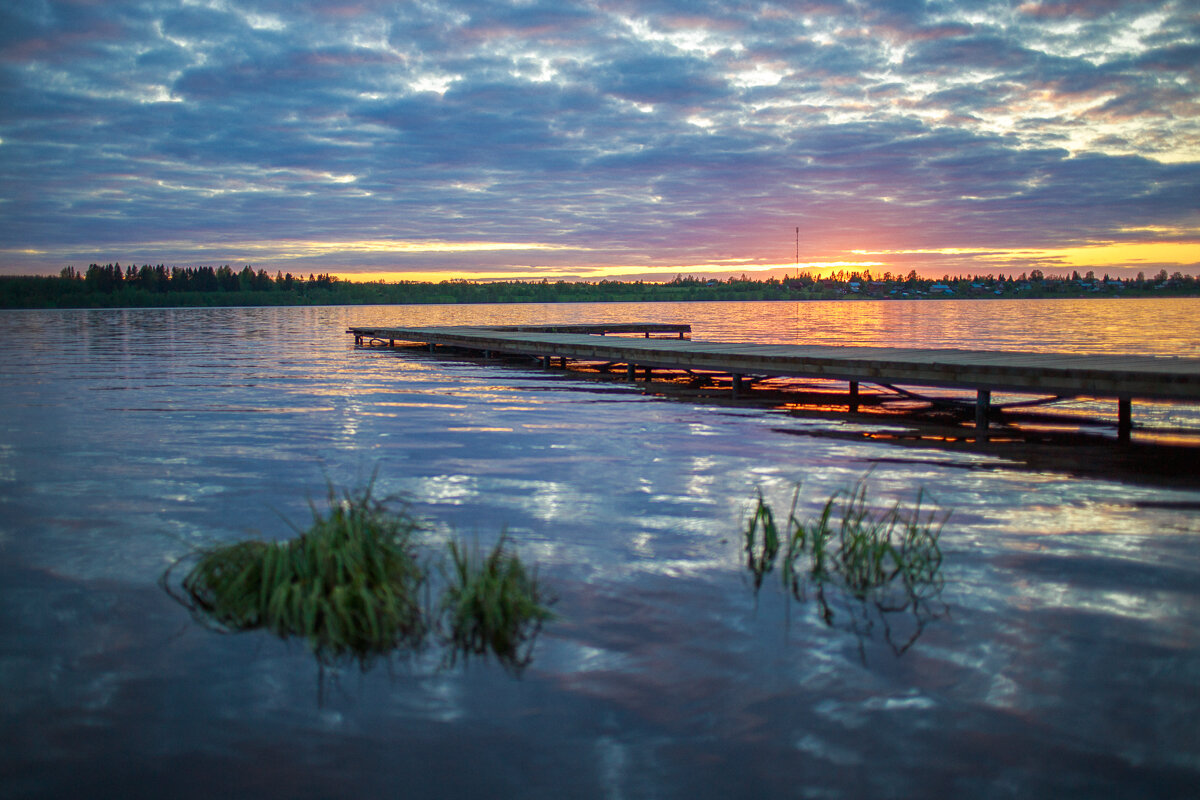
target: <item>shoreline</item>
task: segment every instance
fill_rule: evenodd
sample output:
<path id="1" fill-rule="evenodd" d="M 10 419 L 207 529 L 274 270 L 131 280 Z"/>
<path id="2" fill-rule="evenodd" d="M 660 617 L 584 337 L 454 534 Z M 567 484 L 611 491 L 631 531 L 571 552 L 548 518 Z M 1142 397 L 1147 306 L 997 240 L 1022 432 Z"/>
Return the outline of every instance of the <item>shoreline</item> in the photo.
<path id="1" fill-rule="evenodd" d="M 1019 277 L 986 275 L 924 278 L 913 272 L 903 275 L 839 272 L 821 279 L 805 272 L 785 279 L 740 277 L 721 280 L 679 276 L 659 284 L 640 281 L 524 281 L 358 282 L 338 279 L 327 274 L 312 276 L 275 275 L 247 266 L 237 273 L 230 268 L 127 267 L 93 264 L 82 274 L 69 267 L 58 276 L 0 276 L 0 308 L 261 307 L 331 305 L 403 305 L 614 302 L 666 302 L 878 300 L 1155 298 L 1200 296 L 1200 278 L 1178 272 L 1168 276 L 1164 269 L 1150 279 L 1140 272 L 1135 278 L 1096 278 L 1095 274 L 1047 277 L 1037 270 Z"/>
<path id="2" fill-rule="evenodd" d="M 9 296 L 2 291 L 5 279 L 0 277 L 0 310 L 62 310 L 303 307 L 460 305 L 572 305 L 591 303 L 626 303 L 841 302 L 883 302 L 894 303 L 917 302 L 1028 300 L 1124 300 L 1200 298 L 1200 287 L 1186 291 L 1166 291 L 1126 290 L 1109 292 L 984 294 L 980 295 L 926 295 L 902 297 L 857 294 L 826 296 L 811 296 L 785 291 L 750 291 L 725 293 L 721 296 L 680 296 L 673 292 L 657 292 L 654 287 L 644 287 L 640 293 L 625 295 L 609 295 L 597 292 L 595 296 L 497 297 L 465 297 L 457 295 L 430 295 L 401 298 L 337 296 L 327 290 L 303 294 L 267 292 L 183 292 L 164 294 L 94 294 L 45 298 L 40 301 Z"/>

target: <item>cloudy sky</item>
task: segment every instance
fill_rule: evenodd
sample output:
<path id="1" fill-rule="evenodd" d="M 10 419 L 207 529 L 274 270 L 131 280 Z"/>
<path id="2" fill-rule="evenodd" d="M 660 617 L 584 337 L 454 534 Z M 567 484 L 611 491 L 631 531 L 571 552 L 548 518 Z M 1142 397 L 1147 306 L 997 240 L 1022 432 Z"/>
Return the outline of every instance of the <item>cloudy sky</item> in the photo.
<path id="1" fill-rule="evenodd" d="M 727 0 L 478 0 L 22 0 L 0 4 L 0 274 L 49 273 L 94 262 L 232 265 L 377 278 L 670 276 L 848 265 L 929 274 L 1072 269 L 1200 272 L 1200 2 L 1128 0 L 821 0 L 786 2 Z"/>

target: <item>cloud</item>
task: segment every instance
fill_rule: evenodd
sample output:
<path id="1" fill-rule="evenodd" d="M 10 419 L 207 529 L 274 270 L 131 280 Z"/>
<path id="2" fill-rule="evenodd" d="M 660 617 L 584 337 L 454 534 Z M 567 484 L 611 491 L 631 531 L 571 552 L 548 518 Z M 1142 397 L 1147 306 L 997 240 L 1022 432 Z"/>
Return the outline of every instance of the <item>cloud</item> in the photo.
<path id="1" fill-rule="evenodd" d="M 640 103 L 692 106 L 719 100 L 729 93 L 724 81 L 711 74 L 712 70 L 706 61 L 692 57 L 647 55 L 622 59 L 605 65 L 595 77 L 597 90 L 601 93 Z"/>
<path id="2" fill-rule="evenodd" d="M 1136 5 L 1136 0 L 1039 0 L 1035 2 L 1027 2 L 1018 7 L 1018 12 L 1033 18 L 1061 20 L 1078 19 L 1096 19 Z"/>
<path id="3" fill-rule="evenodd" d="M 1161 228 L 1195 230 L 1200 195 L 1199 22 L 1177 2 L 1031 3 L 1016 9 L 990 2 L 681 2 L 430 2 L 411 4 L 357 0 L 206 2 L 180 6 L 145 0 L 47 0 L 0 9 L 0 272 L 58 271 L 64 264 L 135 258 L 183 265 L 243 256 L 266 268 L 303 262 L 306 270 L 379 270 L 598 274 L 595 270 L 713 263 L 780 264 L 792 256 L 794 226 L 800 226 L 807 259 L 845 260 L 852 249 L 1029 252 L 1110 240 L 1118 229 L 1151 243 Z M 413 240 L 439 246 L 404 249 Z"/>

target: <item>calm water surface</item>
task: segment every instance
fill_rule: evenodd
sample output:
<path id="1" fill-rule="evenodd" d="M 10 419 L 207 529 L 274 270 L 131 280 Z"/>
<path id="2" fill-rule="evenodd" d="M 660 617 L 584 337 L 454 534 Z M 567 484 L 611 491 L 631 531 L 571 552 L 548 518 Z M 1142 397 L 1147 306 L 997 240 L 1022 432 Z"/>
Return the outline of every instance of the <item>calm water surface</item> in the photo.
<path id="1" fill-rule="evenodd" d="M 0 783 L 3 797 L 740 797 L 1193 797 L 1200 775 L 1200 492 L 1013 470 L 984 455 L 912 450 L 816 435 L 841 423 L 654 398 L 622 383 L 598 384 L 558 373 L 444 360 L 419 352 L 354 349 L 347 325 L 634 321 L 692 322 L 696 339 L 1200 355 L 1200 301 L 1001 301 L 754 303 L 0 312 Z M 479 659 L 445 670 L 436 650 L 370 668 L 321 671 L 303 646 L 259 633 L 220 635 L 197 624 L 156 585 L 167 564 L 195 548 L 254 537 L 286 538 L 331 481 L 351 486 L 377 472 L 381 490 L 409 493 L 429 524 L 429 554 L 455 533 L 490 543 L 504 530 L 560 598 L 528 669 L 519 678 Z M 872 498 L 909 501 L 919 489 L 952 515 L 942 534 L 947 615 L 931 622 L 909 650 L 898 657 L 881 631 L 824 625 L 811 602 L 789 601 L 770 576 L 757 596 L 743 566 L 739 537 L 756 490 L 784 509 L 800 481 L 802 517 L 869 470 Z"/>

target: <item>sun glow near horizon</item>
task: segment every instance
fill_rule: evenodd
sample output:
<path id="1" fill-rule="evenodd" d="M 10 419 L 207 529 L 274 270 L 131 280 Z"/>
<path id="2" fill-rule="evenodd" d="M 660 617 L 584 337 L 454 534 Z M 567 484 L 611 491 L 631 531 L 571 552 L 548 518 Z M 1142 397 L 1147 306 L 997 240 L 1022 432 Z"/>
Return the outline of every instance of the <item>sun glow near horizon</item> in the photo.
<path id="1" fill-rule="evenodd" d="M 1015 275 L 1037 269 L 1049 274 L 1069 273 L 1074 270 L 1105 271 L 1122 276 L 1161 270 L 1200 273 L 1200 236 L 1190 230 L 1156 228 L 1119 231 L 1124 235 L 1152 234 L 1156 241 L 1136 242 L 1109 240 L 1058 248 L 960 247 L 833 249 L 795 261 L 758 256 L 672 262 L 649 253 L 643 263 L 623 259 L 618 249 L 541 241 L 414 239 L 281 239 L 212 243 L 184 240 L 140 242 L 122 252 L 89 254 L 79 246 L 36 251 L 39 256 L 52 255 L 62 260 L 56 269 L 93 263 L 164 263 L 170 266 L 250 265 L 268 272 L 321 273 L 352 282 L 437 282 L 451 280 L 498 281 L 571 281 L 638 280 L 667 283 L 676 277 L 721 278 L 743 275 L 759 279 L 805 273 L 818 278 L 844 273 L 905 275 L 912 271 L 923 277 L 996 273 Z M 0 251 L 16 262 L 29 251 Z"/>
<path id="2" fill-rule="evenodd" d="M 388 281 L 406 281 L 435 282 L 453 280 L 496 281 L 528 281 L 553 280 L 592 281 L 629 279 L 653 282 L 668 282 L 677 277 L 706 277 L 717 274 L 723 275 L 745 273 L 748 277 L 761 276 L 778 271 L 805 272 L 814 275 L 827 275 L 839 271 L 867 271 L 886 265 L 883 261 L 852 261 L 751 264 L 738 261 L 663 266 L 659 265 L 622 265 L 600 266 L 567 265 L 536 268 L 515 266 L 508 270 L 482 271 L 478 270 L 468 271 L 459 269 L 408 271 L 401 270 L 333 271 L 332 275 L 338 279 L 365 282 Z"/>
<path id="3" fill-rule="evenodd" d="M 359 281 L 530 280 L 562 280 L 589 281 L 626 279 L 668 282 L 677 276 L 725 276 L 774 277 L 802 273 L 821 278 L 837 273 L 908 274 L 911 270 L 924 277 L 937 277 L 947 274 L 963 275 L 997 272 L 1014 276 L 1037 269 L 1051 274 L 1066 273 L 1076 270 L 1106 270 L 1117 275 L 1131 276 L 1136 272 L 1162 269 L 1200 274 L 1200 240 L 1191 241 L 1123 242 L 1103 242 L 1063 248 L 977 248 L 961 247 L 897 249 L 855 249 L 845 254 L 850 257 L 791 262 L 738 259 L 679 264 L 628 264 L 592 265 L 567 263 L 534 267 L 520 265 L 500 266 L 487 270 L 454 268 L 410 270 L 401 269 L 343 270 L 333 273 L 341 279 Z M 878 260 L 852 256 L 879 256 Z"/>

